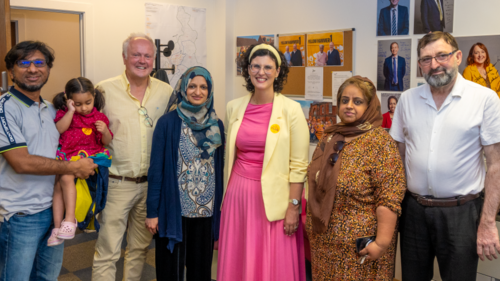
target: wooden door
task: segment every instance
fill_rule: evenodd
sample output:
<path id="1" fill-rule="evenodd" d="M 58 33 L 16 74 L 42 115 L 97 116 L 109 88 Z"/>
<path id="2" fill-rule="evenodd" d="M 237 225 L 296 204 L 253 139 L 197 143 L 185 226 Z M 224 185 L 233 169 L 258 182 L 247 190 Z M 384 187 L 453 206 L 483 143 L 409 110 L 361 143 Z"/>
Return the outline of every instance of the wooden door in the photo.
<path id="1" fill-rule="evenodd" d="M 7 70 L 6 68 L 4 59 L 7 53 L 11 48 L 12 44 L 11 39 L 11 28 L 10 5 L 10 0 L 0 0 L 0 14 L 2 17 L 0 20 L 0 73 Z M 1 76 L 0 78 L 0 85 L 1 83 Z"/>

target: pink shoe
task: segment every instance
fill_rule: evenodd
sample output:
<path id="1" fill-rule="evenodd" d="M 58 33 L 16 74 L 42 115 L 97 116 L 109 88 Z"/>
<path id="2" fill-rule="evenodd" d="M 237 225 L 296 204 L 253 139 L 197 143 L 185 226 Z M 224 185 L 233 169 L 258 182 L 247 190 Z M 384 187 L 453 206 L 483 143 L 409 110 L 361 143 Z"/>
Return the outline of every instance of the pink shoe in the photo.
<path id="1" fill-rule="evenodd" d="M 51 235 L 48 240 L 47 242 L 47 246 L 56 246 L 61 244 L 65 241 L 61 239 L 60 240 L 57 236 L 59 231 L 59 228 L 54 228 L 51 233 Z"/>
<path id="2" fill-rule="evenodd" d="M 57 238 L 64 239 L 72 239 L 74 238 L 77 226 L 77 221 L 75 218 L 75 223 L 70 222 L 66 222 L 65 220 L 62 221 L 61 226 L 57 235 Z"/>

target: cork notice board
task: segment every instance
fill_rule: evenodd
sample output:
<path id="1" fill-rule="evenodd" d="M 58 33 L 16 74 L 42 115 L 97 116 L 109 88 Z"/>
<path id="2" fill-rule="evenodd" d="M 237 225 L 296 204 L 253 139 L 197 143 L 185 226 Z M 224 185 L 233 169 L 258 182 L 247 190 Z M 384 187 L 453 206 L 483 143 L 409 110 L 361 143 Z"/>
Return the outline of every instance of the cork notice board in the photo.
<path id="1" fill-rule="evenodd" d="M 332 96 L 332 71 L 352 71 L 353 67 L 353 40 L 354 30 L 344 30 L 344 61 L 343 66 L 327 66 L 323 67 L 324 82 L 323 89 L 323 96 L 328 98 Z M 282 94 L 287 95 L 303 97 L 305 94 L 305 67 L 289 67 L 290 71 L 288 75 L 287 83 L 285 85 Z M 307 41 L 307 33 L 306 36 L 306 43 Z M 328 49 L 326 47 L 325 51 Z"/>

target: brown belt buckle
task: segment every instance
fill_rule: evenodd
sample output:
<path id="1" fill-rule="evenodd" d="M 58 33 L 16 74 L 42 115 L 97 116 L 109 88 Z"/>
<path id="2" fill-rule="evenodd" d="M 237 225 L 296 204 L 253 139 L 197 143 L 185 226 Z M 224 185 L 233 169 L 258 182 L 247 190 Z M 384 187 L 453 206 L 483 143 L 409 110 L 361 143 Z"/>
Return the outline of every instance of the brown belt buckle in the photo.
<path id="1" fill-rule="evenodd" d="M 465 201 L 465 196 L 461 195 L 462 196 L 457 196 L 456 198 L 457 202 L 457 206 L 463 205 L 465 202 L 461 202 L 461 200 Z"/>
<path id="2" fill-rule="evenodd" d="M 137 184 L 141 183 L 141 181 L 142 177 L 138 177 L 135 179 L 135 183 Z"/>
<path id="3" fill-rule="evenodd" d="M 417 203 L 421 204 L 422 205 L 426 205 L 422 202 L 425 200 L 430 199 L 426 196 L 424 196 L 418 195 L 417 198 Z"/>

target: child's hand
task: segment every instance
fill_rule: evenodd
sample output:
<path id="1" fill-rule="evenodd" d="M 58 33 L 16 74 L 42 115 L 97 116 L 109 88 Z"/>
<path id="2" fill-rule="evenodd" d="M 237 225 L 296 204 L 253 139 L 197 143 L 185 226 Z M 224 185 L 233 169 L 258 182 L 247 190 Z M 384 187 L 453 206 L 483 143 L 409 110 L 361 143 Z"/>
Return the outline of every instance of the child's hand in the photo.
<path id="1" fill-rule="evenodd" d="M 72 99 L 68 99 L 66 105 L 68 109 L 69 112 L 75 112 L 74 101 Z"/>
<path id="2" fill-rule="evenodd" d="M 103 134 L 107 134 L 105 133 L 109 132 L 107 125 L 102 121 L 99 120 L 95 122 L 95 124 L 97 131 L 98 131 Z"/>

